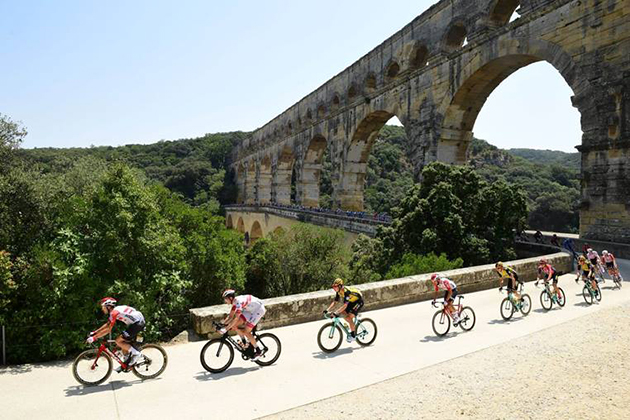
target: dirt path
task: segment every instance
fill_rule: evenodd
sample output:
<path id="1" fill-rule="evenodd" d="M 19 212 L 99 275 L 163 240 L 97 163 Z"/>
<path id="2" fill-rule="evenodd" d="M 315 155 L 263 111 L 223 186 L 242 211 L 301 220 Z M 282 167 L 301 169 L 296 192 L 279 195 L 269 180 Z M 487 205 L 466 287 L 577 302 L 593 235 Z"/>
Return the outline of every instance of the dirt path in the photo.
<path id="1" fill-rule="evenodd" d="M 515 340 L 354 391 L 268 417 L 270 419 L 328 419 L 335 418 L 406 419 L 416 418 L 529 419 L 630 419 L 630 304 L 626 303 Z"/>

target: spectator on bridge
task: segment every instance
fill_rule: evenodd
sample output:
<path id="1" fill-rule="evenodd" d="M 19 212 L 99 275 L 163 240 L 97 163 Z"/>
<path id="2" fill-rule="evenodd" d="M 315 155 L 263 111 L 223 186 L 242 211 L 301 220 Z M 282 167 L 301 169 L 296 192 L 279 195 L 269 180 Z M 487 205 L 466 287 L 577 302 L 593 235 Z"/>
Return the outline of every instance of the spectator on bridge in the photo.
<path id="1" fill-rule="evenodd" d="M 539 230 L 537 230 L 534 235 L 534 236 L 536 243 L 543 243 L 543 235 L 541 231 Z"/>
<path id="2" fill-rule="evenodd" d="M 572 239 L 570 238 L 565 238 L 562 243 L 562 247 L 571 253 L 572 256 L 574 261 L 577 261 L 578 257 L 578 256 L 574 249 L 574 243 Z"/>
<path id="3" fill-rule="evenodd" d="M 560 247 L 559 240 L 557 234 L 554 233 L 551 240 L 550 241 L 551 245 L 558 247 Z"/>

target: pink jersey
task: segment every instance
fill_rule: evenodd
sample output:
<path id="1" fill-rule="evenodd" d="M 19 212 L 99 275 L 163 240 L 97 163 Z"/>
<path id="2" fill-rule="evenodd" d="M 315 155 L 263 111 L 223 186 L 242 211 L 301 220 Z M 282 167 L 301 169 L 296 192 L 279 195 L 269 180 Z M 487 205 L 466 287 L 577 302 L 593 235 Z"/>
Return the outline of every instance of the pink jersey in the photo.
<path id="1" fill-rule="evenodd" d="M 113 324 L 117 321 L 121 321 L 127 325 L 133 324 L 137 322 L 144 322 L 144 318 L 141 312 L 129 306 L 122 305 L 120 306 L 116 306 L 110 313 L 109 322 Z"/>
<path id="2" fill-rule="evenodd" d="M 254 313 L 259 312 L 261 308 L 265 308 L 261 300 L 251 295 L 243 295 L 235 297 L 233 304 L 232 310 L 238 313 L 242 313 L 245 312 L 250 313 Z"/>
<path id="3" fill-rule="evenodd" d="M 435 289 L 436 291 L 440 289 L 443 290 L 452 290 L 456 289 L 456 284 L 451 280 L 447 278 L 438 278 L 435 282 Z"/>

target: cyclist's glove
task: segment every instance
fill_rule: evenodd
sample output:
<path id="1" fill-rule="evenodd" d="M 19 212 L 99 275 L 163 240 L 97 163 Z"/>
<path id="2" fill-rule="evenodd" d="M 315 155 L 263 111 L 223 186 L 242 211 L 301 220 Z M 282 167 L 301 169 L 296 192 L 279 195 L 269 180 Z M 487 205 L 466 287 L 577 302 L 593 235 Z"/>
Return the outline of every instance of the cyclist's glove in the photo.
<path id="1" fill-rule="evenodd" d="M 86 341 L 88 344 L 92 344 L 95 340 L 93 336 L 89 336 L 91 337 L 88 337 Z"/>

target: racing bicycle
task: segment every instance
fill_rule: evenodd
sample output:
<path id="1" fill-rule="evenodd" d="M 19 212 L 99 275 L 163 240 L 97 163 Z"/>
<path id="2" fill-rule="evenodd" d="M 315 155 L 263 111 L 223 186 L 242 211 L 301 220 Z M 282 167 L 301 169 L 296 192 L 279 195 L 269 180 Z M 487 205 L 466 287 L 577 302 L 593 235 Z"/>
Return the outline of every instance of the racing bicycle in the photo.
<path id="1" fill-rule="evenodd" d="M 517 301 L 512 291 L 508 291 L 508 296 L 501 301 L 500 311 L 502 318 L 507 321 L 511 319 L 515 312 L 520 311 L 524 317 L 530 313 L 532 305 L 531 304 L 531 297 L 527 294 L 523 293 L 524 288 L 523 283 L 519 282 L 518 288 L 521 295 L 520 301 Z"/>
<path id="2" fill-rule="evenodd" d="M 432 306 L 437 307 L 438 303 L 442 305 L 442 308 L 435 313 L 432 320 L 432 327 L 436 335 L 441 337 L 445 335 L 449 332 L 453 316 L 449 311 L 445 302 L 438 302 L 440 303 L 433 302 Z M 474 327 L 476 320 L 476 315 L 472 308 L 462 305 L 461 300 L 465 297 L 462 295 L 458 295 L 457 298 L 458 299 L 457 304 L 453 304 L 454 311 L 458 314 L 459 322 L 456 326 L 460 327 L 466 331 L 470 331 Z"/>
<path id="3" fill-rule="evenodd" d="M 130 344 L 141 353 L 139 360 L 135 365 L 129 366 L 122 353 L 118 351 L 112 351 L 112 344 L 115 344 L 115 340 L 107 339 L 101 339 L 92 344 L 93 348 L 82 352 L 74 361 L 72 367 L 73 375 L 78 382 L 87 386 L 93 386 L 101 384 L 108 379 L 112 372 L 113 368 L 113 360 L 120 364 L 123 372 L 132 372 L 138 377 L 142 379 L 153 379 L 160 375 L 165 369 L 168 363 L 168 357 L 166 351 L 160 346 L 156 344 L 143 344 L 138 341 L 131 341 Z"/>
<path id="4" fill-rule="evenodd" d="M 564 307 L 566 300 L 566 296 L 562 288 L 558 287 L 559 293 L 556 293 L 554 289 L 550 286 L 549 282 L 543 279 L 538 279 L 535 284 L 538 288 L 538 282 L 543 281 L 544 288 L 541 293 L 540 298 L 541 305 L 543 309 L 547 311 L 551 309 L 554 303 L 561 307 Z"/>
<path id="5" fill-rule="evenodd" d="M 585 301 L 588 305 L 592 305 L 594 300 L 600 302 L 602 298 L 601 288 L 600 290 L 599 284 L 596 284 L 596 288 L 593 288 L 590 277 L 585 279 L 583 277 L 581 281 L 584 281 L 584 286 L 582 292 L 583 297 Z"/>
<path id="6" fill-rule="evenodd" d="M 321 327 L 318 333 L 317 338 L 318 345 L 323 352 L 330 353 L 335 351 L 341 346 L 344 332 L 347 338 L 352 334 L 350 328 L 347 324 L 342 322 L 338 315 L 333 315 L 327 316 L 325 313 L 324 318 L 332 320 Z M 369 318 L 362 318 L 359 313 L 355 318 L 356 341 L 362 346 L 368 346 L 373 343 L 377 335 L 377 327 L 374 321 Z"/>
<path id="7" fill-rule="evenodd" d="M 241 353 L 242 360 L 250 360 L 253 356 L 253 351 L 247 339 L 236 339 L 227 332 L 220 337 L 209 340 L 203 347 L 200 354 L 200 360 L 203 368 L 212 373 L 220 373 L 228 369 L 234 360 L 235 350 Z M 257 327 L 253 327 L 252 332 L 261 350 L 261 356 L 253 362 L 261 366 L 269 366 L 276 362 L 280 356 L 281 352 L 281 343 L 278 337 L 271 333 L 266 333 L 258 334 Z M 213 327 L 218 331 L 226 326 L 213 320 Z"/>

